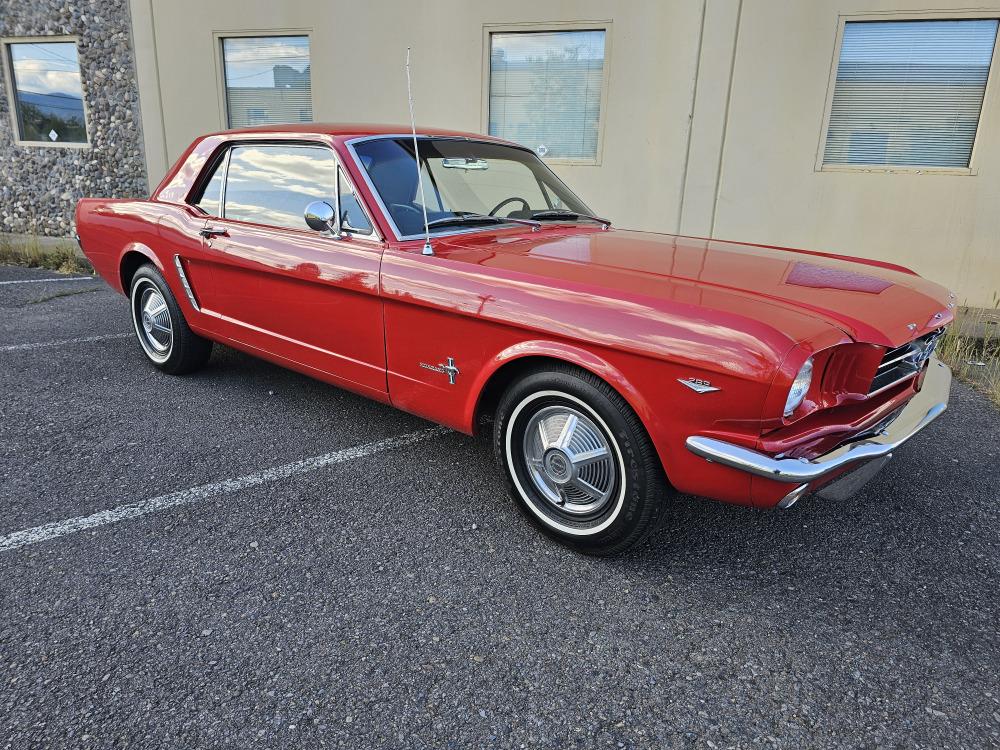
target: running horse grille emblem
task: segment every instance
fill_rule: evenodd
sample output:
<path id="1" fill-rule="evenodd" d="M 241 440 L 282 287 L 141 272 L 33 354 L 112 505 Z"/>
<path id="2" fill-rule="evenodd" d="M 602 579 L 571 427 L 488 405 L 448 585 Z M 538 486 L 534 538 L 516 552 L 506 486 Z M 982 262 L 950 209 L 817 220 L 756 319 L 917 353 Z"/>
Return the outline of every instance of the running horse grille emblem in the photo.
<path id="1" fill-rule="evenodd" d="M 460 369 L 455 365 L 454 358 L 448 356 L 446 364 L 431 365 L 423 362 L 419 363 L 420 367 L 434 372 L 438 372 L 447 375 L 449 380 L 449 385 L 455 385 L 456 378 L 460 373 Z"/>

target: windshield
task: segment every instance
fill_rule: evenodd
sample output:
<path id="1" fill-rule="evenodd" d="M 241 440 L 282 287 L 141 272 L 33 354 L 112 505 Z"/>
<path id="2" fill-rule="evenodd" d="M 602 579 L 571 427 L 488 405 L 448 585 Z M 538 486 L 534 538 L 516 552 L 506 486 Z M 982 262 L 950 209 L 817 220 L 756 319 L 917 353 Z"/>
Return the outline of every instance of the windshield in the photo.
<path id="1" fill-rule="evenodd" d="M 488 225 L 483 216 L 532 220 L 535 214 L 551 219 L 554 212 L 564 212 L 577 218 L 589 215 L 591 211 L 530 151 L 495 143 L 443 138 L 419 138 L 419 147 L 424 194 L 427 205 L 427 217 L 432 233 L 454 232 L 465 227 Z M 417 237 L 423 233 L 423 210 L 415 167 L 413 139 L 401 137 L 371 139 L 354 144 L 354 150 L 402 238 Z"/>

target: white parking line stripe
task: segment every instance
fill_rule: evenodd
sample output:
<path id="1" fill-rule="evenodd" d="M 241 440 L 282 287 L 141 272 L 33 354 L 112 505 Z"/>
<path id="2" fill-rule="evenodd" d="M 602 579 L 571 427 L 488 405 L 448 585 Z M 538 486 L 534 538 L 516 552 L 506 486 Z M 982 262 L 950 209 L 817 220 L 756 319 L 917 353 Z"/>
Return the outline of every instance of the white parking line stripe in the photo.
<path id="1" fill-rule="evenodd" d="M 130 337 L 133 333 L 125 333 L 101 335 L 77 338 L 73 339 L 10 345 L 0 346 L 0 352 L 30 350 L 71 344 L 92 342 Z"/>
<path id="2" fill-rule="evenodd" d="M 98 277 L 60 277 L 56 278 L 30 279 L 0 281 L 0 285 L 6 285 L 32 283 L 72 282 L 77 281 L 99 281 Z"/>
<path id="3" fill-rule="evenodd" d="M 0 538 L 0 552 L 16 549 L 81 531 L 134 518 L 173 507 L 194 503 L 219 495 L 273 482 L 335 464 L 362 458 L 383 451 L 395 449 L 447 433 L 448 428 L 434 427 L 337 451 L 268 469 L 254 474 L 210 484 L 202 485 L 83 516 L 50 523 L 12 533 Z"/>

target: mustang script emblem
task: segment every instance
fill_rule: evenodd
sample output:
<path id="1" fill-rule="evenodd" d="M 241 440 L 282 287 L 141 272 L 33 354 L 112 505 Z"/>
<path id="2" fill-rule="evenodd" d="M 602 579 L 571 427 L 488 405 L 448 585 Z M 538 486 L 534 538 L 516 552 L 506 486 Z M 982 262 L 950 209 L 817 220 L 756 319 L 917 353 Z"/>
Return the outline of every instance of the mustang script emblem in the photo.
<path id="1" fill-rule="evenodd" d="M 460 374 L 460 369 L 456 366 L 452 357 L 448 357 L 446 364 L 431 365 L 423 362 L 418 364 L 421 368 L 448 375 L 449 384 L 454 385 L 456 381 L 456 377 Z"/>
<path id="2" fill-rule="evenodd" d="M 701 394 L 720 390 L 720 388 L 712 386 L 710 382 L 705 380 L 694 378 L 689 378 L 685 379 L 678 379 L 678 382 L 688 387 L 697 393 Z"/>

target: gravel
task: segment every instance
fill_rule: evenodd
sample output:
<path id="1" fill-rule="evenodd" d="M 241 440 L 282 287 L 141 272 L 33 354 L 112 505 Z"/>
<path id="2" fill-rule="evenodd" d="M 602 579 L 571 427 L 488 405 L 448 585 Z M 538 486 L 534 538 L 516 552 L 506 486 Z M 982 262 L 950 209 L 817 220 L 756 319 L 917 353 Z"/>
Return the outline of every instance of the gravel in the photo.
<path id="1" fill-rule="evenodd" d="M 950 412 L 906 447 L 859 496 L 838 504 L 807 498 L 785 513 L 765 513 L 681 496 L 649 545 L 619 560 L 591 560 L 554 545 L 531 529 L 500 490 L 488 450 L 453 432 L 413 445 L 0 554 L 0 748 L 209 747 L 527 747 L 889 747 L 1000 748 L 1000 591 L 998 587 L 1000 413 L 968 388 L 956 383 Z M 178 380 L 152 371 L 129 338 L 0 354 L 0 508 L 0 535 L 428 427 L 426 422 L 220 347 L 205 372 Z M 60 284 L 0 285 L 0 346 L 128 331 L 126 302 L 106 288 L 44 300 Z"/>

